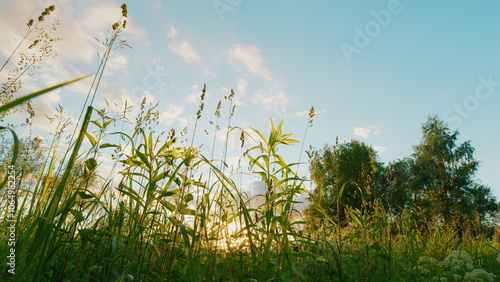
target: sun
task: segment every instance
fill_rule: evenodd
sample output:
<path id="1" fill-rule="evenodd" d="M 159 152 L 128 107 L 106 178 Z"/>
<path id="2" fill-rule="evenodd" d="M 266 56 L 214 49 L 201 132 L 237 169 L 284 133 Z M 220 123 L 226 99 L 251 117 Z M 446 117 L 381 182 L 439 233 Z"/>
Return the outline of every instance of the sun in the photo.
<path id="1" fill-rule="evenodd" d="M 241 228 L 237 223 L 233 221 L 227 224 L 222 237 L 217 245 L 221 248 L 230 251 L 244 247 L 247 241 L 247 239 L 244 233 L 240 232 Z"/>

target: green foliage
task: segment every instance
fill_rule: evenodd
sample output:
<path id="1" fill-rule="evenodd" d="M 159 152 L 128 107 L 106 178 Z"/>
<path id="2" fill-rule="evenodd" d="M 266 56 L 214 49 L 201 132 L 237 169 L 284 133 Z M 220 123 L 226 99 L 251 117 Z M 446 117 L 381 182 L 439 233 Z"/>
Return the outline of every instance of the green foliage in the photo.
<path id="1" fill-rule="evenodd" d="M 113 118 L 106 110 L 87 107 L 77 132 L 63 155 L 59 142 L 67 123 L 61 115 L 52 141 L 46 150 L 40 139 L 19 139 L 11 128 L 14 140 L 0 149 L 0 160 L 16 164 L 17 182 L 14 200 L 0 206 L 0 242 L 7 242 L 11 238 L 9 216 L 15 213 L 15 236 L 16 274 L 10 274 L 8 264 L 0 264 L 0 280 L 25 281 L 301 281 L 421 281 L 441 278 L 472 281 L 499 278 L 500 236 L 488 237 L 477 231 L 484 217 L 465 225 L 455 215 L 460 212 L 470 216 L 495 211 L 489 189 L 469 180 L 477 167 L 470 144 L 455 147 L 456 135 L 450 134 L 436 118 L 424 126 L 424 138 L 413 157 L 396 162 L 385 169 L 371 147 L 356 140 L 312 152 L 311 171 L 316 188 L 309 198 L 312 203 L 304 218 L 296 206 L 298 197 L 307 193 L 303 178 L 297 176 L 298 163 L 290 163 L 279 154 L 279 148 L 299 143 L 283 127 L 283 120 L 276 125 L 271 119 L 269 135 L 255 129 L 241 132 L 242 150 L 240 161 L 250 161 L 249 170 L 235 173 L 226 171 L 228 135 L 239 128 L 233 127 L 226 135 L 222 161 L 207 158 L 193 142 L 197 125 L 201 118 L 206 89 L 204 84 L 191 142 L 179 141 L 187 132 L 187 128 L 179 136 L 172 129 L 166 138 L 154 131 L 159 117 L 154 105 L 147 106 L 144 98 L 130 131 L 123 129 L 129 122 L 127 104 L 122 115 Z M 93 100 L 114 42 L 126 25 L 127 7 L 123 4 L 120 20 L 114 24 L 88 97 Z M 451 207 L 449 220 L 458 223 L 442 225 L 428 217 L 417 223 L 414 217 L 432 197 L 438 200 L 431 210 L 445 217 L 442 207 Z M 261 194 L 250 197 L 239 179 L 244 172 L 266 188 Z M 8 102 L 0 108 L 0 114 L 66 83 Z M 449 198 L 438 198 L 439 191 L 450 179 L 467 197 L 460 198 L 450 187 Z M 230 90 L 228 128 L 234 111 Z M 0 254 L 9 253 L 11 245 L 0 244 Z M 215 131 L 220 117 L 220 103 L 216 112 Z M 315 113 L 311 108 L 307 130 Z M 249 144 L 249 149 L 243 152 L 244 143 Z M 458 200 L 458 205 L 445 206 Z M 122 40 L 119 46 L 127 46 Z M 121 123 L 122 129 L 114 129 Z M 434 176 L 438 183 L 430 181 Z"/>
<path id="2" fill-rule="evenodd" d="M 352 141 L 331 146 L 325 146 L 321 151 L 314 151 L 310 153 L 311 157 L 310 163 L 311 179 L 316 186 L 309 200 L 313 203 L 307 212 L 311 221 L 316 217 L 321 217 L 317 210 L 316 204 L 322 207 L 321 209 L 325 210 L 329 216 L 339 220 L 336 222 L 344 222 L 348 217 L 348 209 L 351 208 L 366 210 L 370 208 L 380 193 L 380 185 L 379 180 L 383 170 L 382 165 L 378 162 L 376 152 L 369 146 L 353 139 Z"/>
<path id="3" fill-rule="evenodd" d="M 474 158 L 474 149 L 469 141 L 457 145 L 458 131 L 451 132 L 444 122 L 440 120 L 435 116 L 430 116 L 427 121 L 422 127 L 422 141 L 415 148 L 410 169 L 412 177 L 409 184 L 413 199 L 411 208 L 421 217 L 428 218 L 434 216 L 441 217 L 446 224 L 454 223 L 459 224 L 458 228 L 462 228 L 464 223 L 473 220 L 476 216 L 481 223 L 489 216 L 499 211 L 499 206 L 492 197 L 490 189 L 474 181 L 474 176 L 479 164 Z"/>

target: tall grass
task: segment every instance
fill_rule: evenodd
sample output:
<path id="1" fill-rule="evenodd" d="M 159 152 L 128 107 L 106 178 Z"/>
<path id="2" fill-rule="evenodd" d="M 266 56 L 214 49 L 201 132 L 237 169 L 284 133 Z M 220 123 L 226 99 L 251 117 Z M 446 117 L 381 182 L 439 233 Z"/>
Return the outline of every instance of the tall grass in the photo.
<path id="1" fill-rule="evenodd" d="M 88 106 L 66 154 L 57 154 L 62 128 L 58 128 L 47 154 L 47 161 L 25 191 L 17 191 L 16 204 L 15 274 L 9 272 L 10 267 L 2 262 L 0 269 L 0 280 L 9 281 L 320 281 L 423 281 L 444 278 L 461 282 L 472 270 L 459 265 L 458 271 L 449 258 L 455 250 L 466 251 L 471 257 L 474 268 L 480 268 L 500 278 L 500 241 L 476 234 L 472 224 L 462 237 L 453 229 L 442 227 L 432 220 L 424 231 L 413 224 L 409 216 L 403 216 L 401 221 L 393 222 L 389 212 L 376 202 L 364 211 L 348 207 L 349 221 L 342 223 L 323 212 L 324 220 L 314 229 L 307 229 L 300 210 L 296 210 L 297 196 L 307 194 L 305 179 L 298 175 L 298 163 L 288 162 L 278 153 L 281 147 L 299 143 L 291 133 L 286 133 L 282 122 L 276 123 L 271 119 L 269 134 L 254 128 L 246 130 L 230 125 L 234 110 L 232 103 L 233 91 L 228 95 L 229 109 L 226 133 L 221 160 L 214 159 L 215 150 L 207 157 L 194 141 L 198 123 L 202 116 L 206 87 L 204 85 L 190 143 L 179 141 L 182 137 L 172 129 L 164 140 L 154 129 L 158 116 L 153 105 L 148 107 L 144 99 L 134 126 L 129 130 L 113 130 L 121 123 L 129 122 L 127 104 L 121 116 L 113 117 L 105 110 Z M 2 261 L 10 254 L 8 220 L 9 206 L 5 179 L 2 183 L 1 225 L 3 238 L 0 246 Z M 235 171 L 226 170 L 229 136 L 240 133 L 241 160 L 250 164 Z M 94 97 L 114 41 L 118 36 L 117 30 L 110 39 L 89 95 Z M 266 189 L 253 197 L 241 180 L 242 174 L 251 177 Z M 66 83 L 33 94 L 0 107 L 0 112 L 61 86 Z M 214 127 L 214 146 L 221 116 L 219 102 Z M 14 139 L 12 163 L 15 164 L 18 142 L 17 135 L 11 129 Z M 338 200 L 347 192 L 344 185 L 338 192 Z M 309 122 L 315 117 L 312 108 Z"/>

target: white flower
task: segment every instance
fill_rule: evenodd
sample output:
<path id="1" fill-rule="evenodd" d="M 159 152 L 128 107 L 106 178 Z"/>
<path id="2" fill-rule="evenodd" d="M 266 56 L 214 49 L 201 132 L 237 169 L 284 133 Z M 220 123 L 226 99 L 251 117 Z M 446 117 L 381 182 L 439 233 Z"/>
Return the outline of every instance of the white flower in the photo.
<path id="1" fill-rule="evenodd" d="M 489 273 L 482 269 L 474 269 L 474 270 L 465 274 L 464 281 L 477 282 L 495 281 L 496 275 Z"/>
<path id="2" fill-rule="evenodd" d="M 472 257 L 465 251 L 454 251 L 446 257 L 442 264 L 445 267 L 449 269 L 454 272 L 459 272 L 463 270 L 467 271 L 471 271 L 474 268 L 473 263 Z"/>

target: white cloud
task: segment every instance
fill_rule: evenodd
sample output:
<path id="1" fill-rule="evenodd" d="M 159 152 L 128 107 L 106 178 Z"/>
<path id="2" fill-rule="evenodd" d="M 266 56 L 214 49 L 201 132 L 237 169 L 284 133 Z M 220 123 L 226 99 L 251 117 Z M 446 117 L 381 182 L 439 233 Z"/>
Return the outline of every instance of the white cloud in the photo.
<path id="1" fill-rule="evenodd" d="M 308 110 L 301 111 L 299 112 L 295 112 L 294 115 L 298 117 L 309 117 L 310 109 Z M 326 110 L 322 110 L 324 111 L 315 111 L 315 116 L 321 114 L 326 113 Z"/>
<path id="2" fill-rule="evenodd" d="M 191 43 L 186 41 L 183 41 L 179 43 L 172 43 L 168 45 L 168 49 L 175 54 L 181 57 L 185 61 L 188 63 L 196 63 L 201 62 L 201 58 L 196 52 L 193 47 Z"/>
<path id="3" fill-rule="evenodd" d="M 184 107 L 181 105 L 172 104 L 168 104 L 164 109 L 165 110 L 160 111 L 159 120 L 163 124 L 168 126 L 174 124 L 172 123 L 177 122 L 179 123 L 181 127 L 185 127 L 187 124 L 187 119 L 181 116 L 184 111 Z"/>
<path id="4" fill-rule="evenodd" d="M 106 65 L 105 75 L 107 76 L 111 75 L 115 72 L 114 71 L 126 69 L 128 64 L 128 57 L 122 54 L 116 53 L 111 56 L 108 60 L 107 64 Z"/>
<path id="5" fill-rule="evenodd" d="M 253 94 L 252 101 L 255 104 L 261 106 L 266 109 L 269 110 L 281 111 L 286 108 L 289 102 L 289 99 L 282 90 L 278 90 L 270 89 L 272 90 L 260 90 Z"/>
<path id="6" fill-rule="evenodd" d="M 265 65 L 265 61 L 260 53 L 260 51 L 256 46 L 250 45 L 235 44 L 232 49 L 230 49 L 228 53 L 230 58 L 240 62 L 251 72 L 260 76 L 267 80 L 271 80 L 271 75 L 269 71 Z"/>
<path id="7" fill-rule="evenodd" d="M 167 37 L 173 40 L 176 40 L 178 36 L 179 32 L 178 31 L 175 27 L 170 27 L 170 28 L 167 34 Z"/>
<path id="8" fill-rule="evenodd" d="M 180 42 L 178 40 L 179 35 L 179 31 L 174 27 L 170 27 L 169 31 L 168 31 L 166 36 L 175 42 L 168 44 L 168 49 L 173 53 L 179 56 L 188 63 L 198 63 L 202 61 L 201 57 L 196 53 L 195 49 L 191 43 L 185 40 Z"/>
<path id="9" fill-rule="evenodd" d="M 377 126 L 373 126 L 369 125 L 371 126 L 361 127 L 355 127 L 353 130 L 353 135 L 356 137 L 360 138 L 369 139 L 372 135 L 376 135 L 380 133 L 379 127 Z"/>
<path id="10" fill-rule="evenodd" d="M 237 88 L 238 95 L 244 95 L 248 86 L 248 81 L 242 78 L 239 78 Z"/>
<path id="11" fill-rule="evenodd" d="M 191 88 L 192 92 L 186 96 L 185 100 L 190 103 L 196 104 L 199 103 L 200 100 L 201 90 L 199 90 L 198 85 L 193 85 Z"/>
<path id="12" fill-rule="evenodd" d="M 373 146 L 373 149 L 377 151 L 379 153 L 383 153 L 387 151 L 388 149 L 387 147 L 383 146 Z"/>
<path id="13" fill-rule="evenodd" d="M 27 76 L 23 79 L 24 85 L 21 93 L 28 93 L 50 85 L 54 85 L 95 71 L 96 50 L 101 56 L 106 48 L 94 38 L 104 41 L 109 35 L 108 31 L 113 23 L 117 21 L 121 15 L 120 3 L 104 0 L 90 0 L 85 2 L 71 1 L 7 1 L 0 11 L 0 24 L 5 35 L 6 39 L 0 42 L 0 53 L 7 57 L 27 31 L 26 23 L 31 18 L 35 18 L 47 7 L 52 4 L 56 4 L 56 10 L 46 17 L 44 22 L 40 23 L 47 32 L 51 32 L 51 36 L 62 40 L 53 43 L 54 50 L 58 57 L 46 59 L 41 69 L 37 70 L 34 77 Z M 44 115 L 53 116 L 55 107 L 60 103 L 69 108 L 67 102 L 74 97 L 72 92 L 87 94 L 93 78 L 91 77 L 70 85 L 64 88 L 45 95 L 41 98 L 32 100 L 36 115 L 32 126 L 41 131 L 54 132 L 55 123 L 49 124 Z M 116 101 L 124 105 L 124 99 L 128 99 L 128 105 L 132 105 L 139 97 L 134 97 L 126 91 L 109 87 L 103 79 L 99 89 L 99 95 L 94 103 L 104 106 L 104 97 L 112 104 Z M 137 48 L 136 42 L 143 48 L 149 44 L 145 30 L 137 27 L 129 17 L 127 27 L 124 31 L 124 38 Z M 116 72 L 126 72 L 130 58 L 119 51 L 113 51 L 106 67 L 106 75 Z M 20 50 L 25 50 L 27 46 L 32 43 L 36 35 L 34 31 L 28 38 Z M 58 19 L 60 24 L 56 30 L 52 30 L 53 19 Z M 14 66 L 19 57 L 17 55 L 8 66 Z M 82 98 L 77 96 L 78 100 L 72 101 L 74 103 L 84 103 Z M 152 97 L 151 93 L 144 93 L 148 98 Z M 75 120 L 72 116 L 68 114 L 69 119 Z"/>

